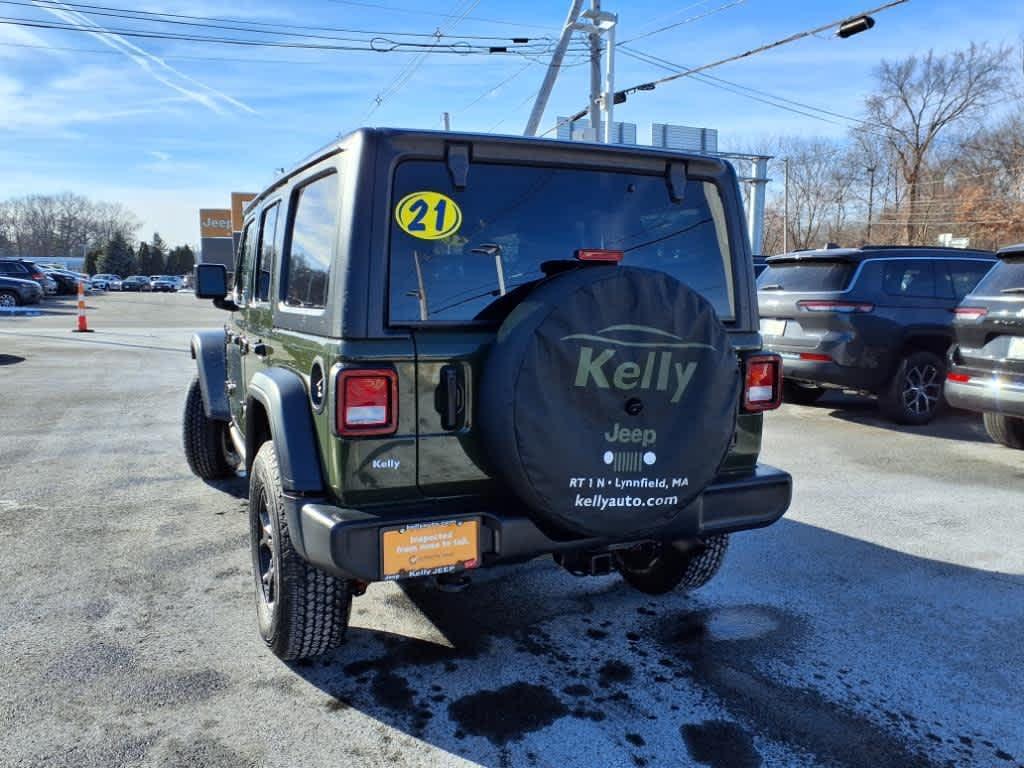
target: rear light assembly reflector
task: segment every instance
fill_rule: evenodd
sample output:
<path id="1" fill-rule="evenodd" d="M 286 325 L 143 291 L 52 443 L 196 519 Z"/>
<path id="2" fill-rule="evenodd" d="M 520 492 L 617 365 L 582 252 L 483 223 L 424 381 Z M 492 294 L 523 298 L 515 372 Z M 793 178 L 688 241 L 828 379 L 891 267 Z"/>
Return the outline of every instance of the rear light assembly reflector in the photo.
<path id="1" fill-rule="evenodd" d="M 802 300 L 797 302 L 797 307 L 802 310 L 812 312 L 832 312 L 848 314 L 855 313 L 869 313 L 873 311 L 874 305 L 870 303 L 842 301 L 820 300 Z"/>
<path id="2" fill-rule="evenodd" d="M 968 375 L 959 373 L 949 372 L 947 375 L 947 380 L 957 383 L 968 383 L 971 377 Z"/>
<path id="3" fill-rule="evenodd" d="M 804 352 L 799 354 L 799 359 L 801 360 L 813 362 L 833 362 L 832 357 L 826 354 L 814 353 L 808 353 Z"/>
<path id="4" fill-rule="evenodd" d="M 747 412 L 761 412 L 778 408 L 782 399 L 782 359 L 777 355 L 757 355 L 745 359 L 743 410 Z"/>
<path id="5" fill-rule="evenodd" d="M 954 310 L 955 317 L 965 320 L 977 320 L 987 315 L 987 309 L 978 307 L 959 307 Z"/>
<path id="6" fill-rule="evenodd" d="M 363 436 L 392 434 L 396 431 L 398 414 L 397 373 L 389 369 L 343 369 L 338 375 L 336 391 L 336 429 L 340 436 Z"/>

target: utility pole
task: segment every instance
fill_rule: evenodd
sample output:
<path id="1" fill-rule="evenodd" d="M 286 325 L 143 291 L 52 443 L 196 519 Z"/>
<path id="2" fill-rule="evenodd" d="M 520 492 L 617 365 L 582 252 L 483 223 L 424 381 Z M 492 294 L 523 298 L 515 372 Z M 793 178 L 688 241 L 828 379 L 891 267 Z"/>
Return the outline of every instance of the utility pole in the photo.
<path id="1" fill-rule="evenodd" d="M 783 233 L 783 253 L 789 253 L 788 235 L 789 225 L 789 170 L 790 162 L 788 157 L 784 159 L 784 210 Z"/>
<path id="2" fill-rule="evenodd" d="M 767 173 L 767 166 L 768 158 L 763 156 L 750 157 L 752 176 L 749 180 L 750 186 L 750 193 L 748 209 L 748 232 L 753 255 L 760 255 L 763 247 L 763 230 L 766 186 L 768 182 Z"/>
<path id="3" fill-rule="evenodd" d="M 873 210 L 873 202 L 876 167 L 872 166 L 867 169 L 869 174 L 869 192 L 867 218 L 867 227 L 866 240 L 869 245 L 871 242 Z"/>
<path id="4" fill-rule="evenodd" d="M 559 71 L 578 19 L 583 0 L 572 0 L 560 38 L 553 53 L 540 89 L 538 93 L 524 132 L 524 136 L 535 136 Z"/>
<path id="5" fill-rule="evenodd" d="M 595 141 L 600 141 L 602 134 L 600 129 L 601 123 L 601 98 L 602 94 L 601 83 L 601 37 L 600 32 L 595 26 L 589 35 L 590 57 L 590 81 L 589 110 L 590 122 Z M 601 14 L 600 0 L 591 0 L 591 8 L 588 14 Z"/>

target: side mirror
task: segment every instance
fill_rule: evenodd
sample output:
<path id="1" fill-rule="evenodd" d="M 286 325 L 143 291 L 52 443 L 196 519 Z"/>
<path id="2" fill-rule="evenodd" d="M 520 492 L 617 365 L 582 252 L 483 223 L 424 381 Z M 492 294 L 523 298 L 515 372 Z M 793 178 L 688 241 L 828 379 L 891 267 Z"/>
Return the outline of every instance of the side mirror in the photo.
<path id="1" fill-rule="evenodd" d="M 227 269 L 221 264 L 197 264 L 195 268 L 195 276 L 194 280 L 196 297 L 203 299 L 223 299 L 227 293 Z"/>
<path id="2" fill-rule="evenodd" d="M 238 308 L 233 301 L 227 300 L 226 295 L 228 290 L 227 281 L 227 271 L 224 265 L 217 264 L 197 264 L 195 268 L 195 297 L 202 299 L 212 299 L 215 306 L 228 311 L 236 311 Z"/>

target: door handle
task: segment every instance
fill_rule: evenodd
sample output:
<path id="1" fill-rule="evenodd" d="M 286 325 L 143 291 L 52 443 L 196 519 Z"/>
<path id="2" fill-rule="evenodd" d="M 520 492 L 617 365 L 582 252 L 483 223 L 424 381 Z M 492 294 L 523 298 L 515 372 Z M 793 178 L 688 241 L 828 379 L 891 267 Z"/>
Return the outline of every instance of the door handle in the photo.
<path id="1" fill-rule="evenodd" d="M 465 392 L 462 369 L 461 365 L 449 364 L 442 367 L 440 373 L 440 383 L 436 393 L 435 402 L 436 408 L 440 415 L 442 429 L 449 431 L 454 431 L 462 428 L 465 424 L 465 413 L 466 409 Z"/>

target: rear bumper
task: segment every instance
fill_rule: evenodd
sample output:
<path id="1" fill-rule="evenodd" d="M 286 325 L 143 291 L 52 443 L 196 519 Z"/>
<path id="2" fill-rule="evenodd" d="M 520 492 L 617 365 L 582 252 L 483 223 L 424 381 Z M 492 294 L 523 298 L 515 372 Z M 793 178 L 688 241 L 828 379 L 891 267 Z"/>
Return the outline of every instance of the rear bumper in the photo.
<path id="1" fill-rule="evenodd" d="M 313 565 L 340 577 L 365 581 L 382 580 L 381 528 L 479 517 L 481 524 L 480 549 L 482 566 L 525 561 L 541 555 L 559 552 L 596 550 L 628 542 L 596 538 L 556 539 L 548 535 L 527 516 L 503 509 L 470 509 L 453 514 L 450 508 L 441 509 L 434 505 L 398 510 L 358 510 L 338 507 L 323 499 L 285 496 L 286 509 L 292 540 L 301 555 Z M 767 526 L 783 516 L 791 502 L 792 480 L 789 473 L 761 464 L 750 474 L 719 479 L 675 518 L 671 525 L 659 533 L 659 539 L 676 540 L 727 533 Z"/>
<path id="2" fill-rule="evenodd" d="M 840 365 L 835 362 L 800 360 L 799 353 L 766 347 L 766 351 L 776 351 L 783 359 L 783 378 L 819 386 L 870 392 L 877 391 L 878 371 L 871 369 Z"/>
<path id="3" fill-rule="evenodd" d="M 991 372 L 981 372 L 955 366 L 950 368 L 950 373 L 954 375 L 966 375 L 971 378 L 966 382 L 946 380 L 944 390 L 946 400 L 952 407 L 979 412 L 999 413 L 1024 418 L 1024 377 L 1000 374 Z"/>

